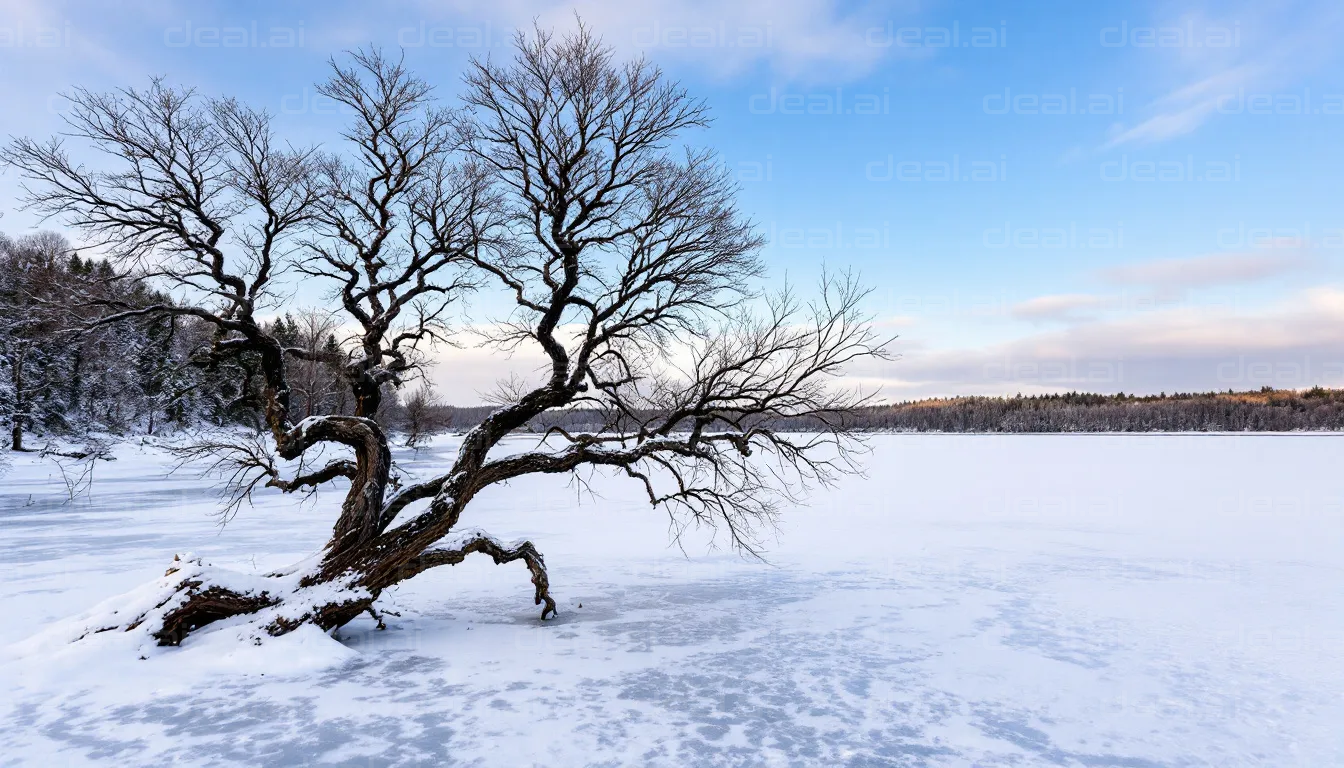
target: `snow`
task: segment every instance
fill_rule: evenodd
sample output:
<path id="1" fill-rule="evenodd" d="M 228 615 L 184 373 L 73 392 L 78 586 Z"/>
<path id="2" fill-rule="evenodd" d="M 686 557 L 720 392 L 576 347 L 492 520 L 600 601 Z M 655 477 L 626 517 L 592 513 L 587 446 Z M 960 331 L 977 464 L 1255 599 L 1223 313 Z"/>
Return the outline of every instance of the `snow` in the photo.
<path id="1" fill-rule="evenodd" d="M 845 765 L 1337 765 L 1344 755 L 1344 492 L 1336 481 L 1337 436 L 1301 435 L 895 435 L 875 437 L 868 479 L 854 478 L 787 513 L 766 565 L 709 549 L 693 531 L 679 548 L 668 543 L 668 522 L 628 479 L 595 477 L 596 498 L 579 495 L 558 476 L 529 478 L 480 494 L 462 521 L 502 539 L 528 538 L 544 553 L 561 616 L 541 624 L 524 564 L 496 566 L 485 556 L 428 572 L 380 600 L 388 630 L 363 617 L 331 637 L 311 628 L 256 645 L 230 626 L 190 637 L 181 648 L 149 650 L 135 633 L 101 633 L 72 644 L 64 641 L 114 608 L 136 610 L 153 601 L 175 554 L 244 581 L 298 563 L 323 544 L 340 499 L 333 491 L 308 504 L 269 489 L 222 528 L 206 481 L 184 474 L 162 477 L 172 461 L 153 446 L 121 446 L 115 462 L 99 463 L 91 496 L 69 504 L 57 468 L 34 456 L 15 456 L 0 486 L 0 749 L 6 764 Z M 423 479 L 444 471 L 459 445 L 452 437 L 397 459 Z"/>
<path id="2" fill-rule="evenodd" d="M 523 545 L 528 540 L 524 538 L 510 541 L 502 541 L 491 535 L 484 529 L 471 527 L 465 528 L 459 527 L 452 532 L 433 547 L 434 550 L 450 551 L 461 550 L 474 540 L 483 539 L 489 540 L 494 546 L 507 550 L 513 550 Z"/>

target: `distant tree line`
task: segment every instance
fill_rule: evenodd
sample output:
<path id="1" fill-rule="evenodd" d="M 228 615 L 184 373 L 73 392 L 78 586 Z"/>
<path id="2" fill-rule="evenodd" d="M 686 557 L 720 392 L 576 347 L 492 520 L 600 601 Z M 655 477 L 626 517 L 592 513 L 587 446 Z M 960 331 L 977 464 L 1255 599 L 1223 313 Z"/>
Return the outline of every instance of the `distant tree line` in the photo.
<path id="1" fill-rule="evenodd" d="M 1218 392 L 1147 395 L 1071 393 L 1007 397 L 963 397 L 915 401 L 866 409 L 859 417 L 864 429 L 887 431 L 975 433 L 1144 432 L 1334 431 L 1344 429 L 1344 391 L 1316 387 L 1305 391 L 1265 389 L 1249 392 Z"/>
<path id="2" fill-rule="evenodd" d="M 147 318 L 114 326 L 96 326 L 101 302 L 114 299 L 141 306 L 171 300 L 140 281 L 116 274 L 105 260 L 81 258 L 61 236 L 44 232 L 12 240 L 0 234 L 0 412 L 13 449 L 28 450 L 33 439 L 98 431 L 148 434 L 197 423 L 223 424 L 246 417 L 236 408 L 248 385 L 237 364 L 220 361 L 193 365 L 191 352 L 209 341 L 210 329 L 182 318 Z"/>
<path id="3" fill-rule="evenodd" d="M 867 407 L 843 417 L 858 429 L 879 432 L 1021 433 L 1100 432 L 1198 432 L 1329 431 L 1344 430 L 1344 391 L 1317 387 L 1303 391 L 1266 388 L 1256 391 L 1158 394 L 1152 395 L 1069 393 L 1006 397 L 975 396 L 933 399 Z M 598 431 L 614 417 L 610 414 L 580 409 L 549 414 L 529 425 L 535 433 L 558 427 L 570 431 Z M 489 412 L 489 407 L 458 408 L 435 406 L 430 420 L 445 430 L 463 430 Z M 754 423 L 780 430 L 810 431 L 818 426 L 815 416 L 809 419 L 757 418 Z"/>

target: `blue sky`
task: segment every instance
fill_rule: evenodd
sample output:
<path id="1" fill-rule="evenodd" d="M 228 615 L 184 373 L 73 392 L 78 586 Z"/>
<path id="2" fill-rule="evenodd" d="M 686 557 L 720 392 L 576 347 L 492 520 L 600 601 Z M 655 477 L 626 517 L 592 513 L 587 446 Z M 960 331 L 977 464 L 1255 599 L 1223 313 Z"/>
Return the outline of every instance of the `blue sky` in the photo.
<path id="1" fill-rule="evenodd" d="M 772 240 L 766 254 L 773 280 L 809 284 L 824 265 L 857 268 L 875 288 L 869 307 L 883 327 L 899 335 L 900 360 L 852 373 L 892 399 L 974 393 L 1006 394 L 1077 389 L 1138 392 L 1344 385 L 1344 71 L 1337 43 L 1344 32 L 1344 6 L 1337 2 L 751 2 L 724 4 L 694 0 L 629 0 L 623 3 L 467 2 L 178 3 L 0 0 L 0 134 L 44 136 L 60 130 L 60 92 L 76 85 L 99 89 L 143 84 L 154 73 L 209 94 L 231 94 L 271 110 L 295 142 L 332 142 L 343 118 L 312 93 L 329 57 L 362 44 L 396 48 L 451 101 L 467 55 L 506 55 L 513 28 L 533 22 L 565 29 L 576 11 L 624 56 L 646 55 L 711 105 L 716 124 L 687 140 L 716 147 L 742 184 L 742 207 Z M 527 356 L 502 361 L 477 350 L 447 351 L 436 377 L 450 401 L 466 403 L 505 371 L 531 369 Z M 0 229 L 18 235 L 37 224 L 16 206 L 13 174 L 0 175 Z"/>

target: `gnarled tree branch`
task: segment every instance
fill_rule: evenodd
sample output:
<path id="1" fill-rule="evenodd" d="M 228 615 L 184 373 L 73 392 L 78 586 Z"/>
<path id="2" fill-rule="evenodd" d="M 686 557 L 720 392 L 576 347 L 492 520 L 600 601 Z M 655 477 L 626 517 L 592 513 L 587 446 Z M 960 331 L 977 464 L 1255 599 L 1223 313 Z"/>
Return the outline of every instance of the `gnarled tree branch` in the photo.
<path id="1" fill-rule="evenodd" d="M 530 572 L 535 589 L 535 604 L 543 606 L 541 616 L 543 620 L 556 614 L 556 605 L 549 593 L 549 581 L 543 558 L 530 541 L 520 541 L 507 545 L 481 531 L 470 530 L 459 533 L 454 541 L 441 544 L 427 550 L 406 564 L 403 576 L 410 577 L 430 568 L 445 565 L 455 565 L 463 561 L 471 553 L 481 553 L 489 555 L 497 565 L 523 559 Z"/>

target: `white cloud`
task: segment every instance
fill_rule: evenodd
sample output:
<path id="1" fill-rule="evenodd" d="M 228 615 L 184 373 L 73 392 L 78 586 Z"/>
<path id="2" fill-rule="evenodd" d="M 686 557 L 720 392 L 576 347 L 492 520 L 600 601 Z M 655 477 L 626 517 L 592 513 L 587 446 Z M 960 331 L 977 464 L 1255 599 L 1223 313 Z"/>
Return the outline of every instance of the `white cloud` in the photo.
<path id="1" fill-rule="evenodd" d="M 1299 251 L 1271 252 L 1216 254 L 1196 257 L 1165 259 L 1118 266 L 1102 270 L 1100 275 L 1107 282 L 1124 285 L 1140 285 L 1167 290 L 1179 290 L 1234 283 L 1252 282 L 1302 269 L 1311 263 Z"/>
<path id="2" fill-rule="evenodd" d="M 1133 313 L 1116 319 L 1073 325 L 985 347 L 941 350 L 905 348 L 900 362 L 857 371 L 855 381 L 881 385 L 888 400 L 960 394 L 1008 394 L 1072 390 L 1144 392 L 1241 389 L 1271 387 L 1344 386 L 1344 288 L 1320 287 L 1303 291 L 1278 304 L 1251 313 L 1226 306 L 1205 307 L 1189 305 Z"/>
<path id="3" fill-rule="evenodd" d="M 447 7 L 476 18 L 495 18 L 510 26 L 529 27 L 535 20 L 540 26 L 561 29 L 572 28 L 576 14 L 622 54 L 646 52 L 660 60 L 679 59 L 709 70 L 711 74 L 728 77 L 765 64 L 776 77 L 820 81 L 853 78 L 870 72 L 884 57 L 897 52 L 917 55 L 919 50 L 882 45 L 885 36 L 868 34 L 894 21 L 899 25 L 911 19 L 919 6 L 909 1 L 838 4 L 824 0 L 797 0 L 783 3 L 761 0 L 724 3 L 713 0 L 629 0 L 617 3 L 606 0 L 504 0 L 500 1 L 458 0 Z M 445 6 L 437 0 L 423 7 L 439 11 Z"/>
<path id="4" fill-rule="evenodd" d="M 539 384 L 543 381 L 542 369 L 546 361 L 539 349 L 525 349 L 511 356 L 505 356 L 490 349 L 478 348 L 454 348 L 442 347 L 434 355 L 434 365 L 428 376 L 446 403 L 462 406 L 478 405 L 485 402 L 501 381 L 514 377 Z"/>
<path id="5" fill-rule="evenodd" d="M 1235 66 L 1179 88 L 1154 102 L 1149 108 L 1155 114 L 1130 128 L 1122 128 L 1107 143 L 1107 148 L 1129 143 L 1156 143 L 1176 138 L 1193 132 L 1216 112 L 1229 96 L 1262 80 L 1268 69 L 1265 65 L 1258 63 Z"/>
<path id="6" fill-rule="evenodd" d="M 1099 308 L 1103 303 L 1102 297 L 1089 294 L 1057 294 L 1037 297 L 1014 305 L 1010 308 L 1010 314 L 1018 319 L 1031 320 L 1054 320 L 1075 319 L 1079 310 Z"/>

